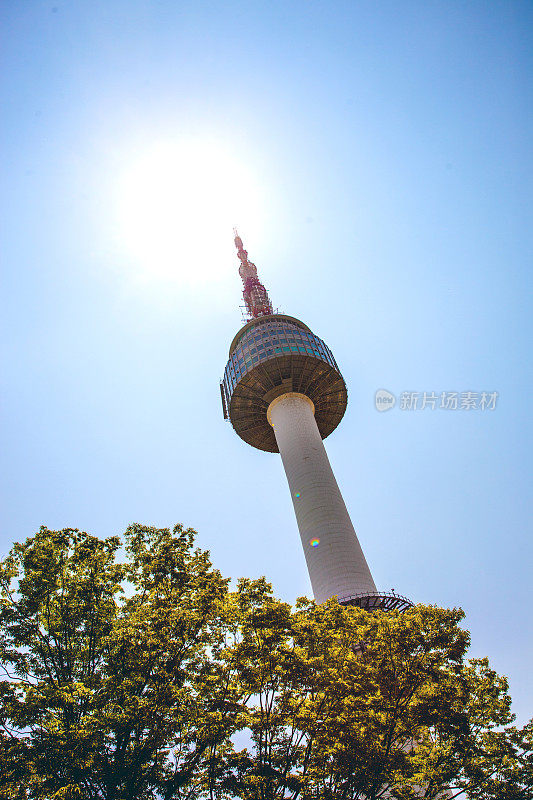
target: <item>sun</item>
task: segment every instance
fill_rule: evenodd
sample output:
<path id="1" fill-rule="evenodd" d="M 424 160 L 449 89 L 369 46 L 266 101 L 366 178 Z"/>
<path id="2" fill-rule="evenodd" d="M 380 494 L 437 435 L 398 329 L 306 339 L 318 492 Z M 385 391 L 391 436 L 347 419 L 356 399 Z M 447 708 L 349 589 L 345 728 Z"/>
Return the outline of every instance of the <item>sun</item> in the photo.
<path id="1" fill-rule="evenodd" d="M 261 219 L 259 183 L 251 168 L 231 150 L 218 142 L 193 138 L 177 138 L 156 143 L 131 159 L 118 179 L 116 197 L 116 232 L 120 247 L 133 267 L 146 278 L 163 278 L 193 285 L 224 279 L 224 270 L 220 269 L 222 253 L 227 252 L 235 224 L 255 239 Z"/>

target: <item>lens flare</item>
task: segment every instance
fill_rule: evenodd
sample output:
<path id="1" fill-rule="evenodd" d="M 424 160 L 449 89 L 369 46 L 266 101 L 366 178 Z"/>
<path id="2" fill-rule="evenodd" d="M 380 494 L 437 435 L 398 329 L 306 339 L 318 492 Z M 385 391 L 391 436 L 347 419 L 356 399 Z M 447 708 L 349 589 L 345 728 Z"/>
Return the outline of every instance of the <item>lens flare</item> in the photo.
<path id="1" fill-rule="evenodd" d="M 320 541 L 320 539 L 318 538 L 312 538 L 309 543 L 312 547 L 316 547 L 319 545 Z"/>

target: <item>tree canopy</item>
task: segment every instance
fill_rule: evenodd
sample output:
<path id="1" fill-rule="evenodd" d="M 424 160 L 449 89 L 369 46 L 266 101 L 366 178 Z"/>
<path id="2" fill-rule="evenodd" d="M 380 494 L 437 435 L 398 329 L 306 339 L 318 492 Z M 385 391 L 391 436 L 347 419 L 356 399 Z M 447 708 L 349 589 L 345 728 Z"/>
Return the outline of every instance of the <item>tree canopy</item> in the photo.
<path id="1" fill-rule="evenodd" d="M 0 659 L 4 673 L 0 686 L 0 798 L 19 800 L 162 800 L 242 798 L 246 800 L 360 800 L 469 797 L 473 800 L 531 800 L 533 785 L 533 725 L 515 729 L 506 679 L 497 675 L 485 659 L 466 659 L 469 636 L 460 626 L 463 612 L 419 605 L 404 612 L 368 612 L 331 601 L 319 606 L 303 597 L 295 608 L 275 598 L 266 580 L 241 580 L 234 590 L 212 565 L 208 553 L 194 547 L 195 532 L 178 525 L 172 531 L 133 524 L 123 536 L 102 540 L 77 530 L 51 531 L 45 528 L 22 544 L 16 544 L 0 566 Z"/>

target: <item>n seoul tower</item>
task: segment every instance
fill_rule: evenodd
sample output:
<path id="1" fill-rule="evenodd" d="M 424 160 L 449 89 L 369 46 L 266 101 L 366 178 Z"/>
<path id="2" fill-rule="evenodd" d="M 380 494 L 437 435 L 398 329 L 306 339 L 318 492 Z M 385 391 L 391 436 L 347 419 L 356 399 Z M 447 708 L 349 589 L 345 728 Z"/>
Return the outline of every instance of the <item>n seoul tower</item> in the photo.
<path id="1" fill-rule="evenodd" d="M 288 482 L 315 600 L 319 603 L 336 596 L 341 603 L 357 605 L 367 609 L 402 609 L 412 604 L 398 594 L 378 592 L 331 467 L 323 441 L 340 423 L 347 407 L 347 389 L 342 375 L 328 346 L 300 320 L 274 311 L 266 289 L 258 278 L 256 266 L 250 261 L 241 239 L 235 230 L 235 243 L 240 262 L 239 273 L 243 282 L 243 295 L 248 321 L 236 334 L 230 346 L 229 358 L 220 387 L 224 417 L 229 418 L 236 433 L 247 443 L 263 451 L 280 453 Z"/>

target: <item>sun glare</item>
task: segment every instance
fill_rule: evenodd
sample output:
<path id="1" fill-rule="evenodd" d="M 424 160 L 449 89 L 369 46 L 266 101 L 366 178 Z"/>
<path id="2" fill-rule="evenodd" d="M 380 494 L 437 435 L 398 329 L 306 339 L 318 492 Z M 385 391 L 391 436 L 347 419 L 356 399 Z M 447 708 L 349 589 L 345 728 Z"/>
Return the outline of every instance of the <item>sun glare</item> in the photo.
<path id="1" fill-rule="evenodd" d="M 162 277 L 191 285 L 224 279 L 224 270 L 220 269 L 221 261 L 231 239 L 233 226 L 237 225 L 255 238 L 260 217 L 258 182 L 244 163 L 218 143 L 183 139 L 158 143 L 132 161 L 119 180 L 117 203 L 119 246 L 143 277 Z"/>

